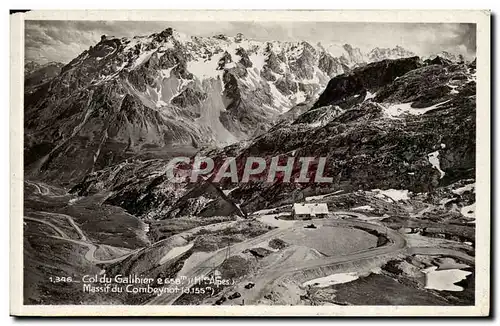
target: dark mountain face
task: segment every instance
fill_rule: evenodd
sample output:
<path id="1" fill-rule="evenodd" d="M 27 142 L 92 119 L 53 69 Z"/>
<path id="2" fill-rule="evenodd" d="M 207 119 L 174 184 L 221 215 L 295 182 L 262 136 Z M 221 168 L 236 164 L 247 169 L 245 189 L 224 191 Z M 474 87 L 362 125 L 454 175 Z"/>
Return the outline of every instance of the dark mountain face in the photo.
<path id="1" fill-rule="evenodd" d="M 474 63 L 468 64 L 445 61 L 424 62 L 416 57 L 395 60 L 385 60 L 356 68 L 331 79 L 324 91 L 314 103 L 295 108 L 295 112 L 251 141 L 234 144 L 221 149 L 206 149 L 201 152 L 219 162 L 226 157 L 236 157 L 240 180 L 243 164 L 248 156 L 258 156 L 270 161 L 273 156 L 314 157 L 325 157 L 327 162 L 326 175 L 333 177 L 333 183 L 280 183 L 253 182 L 234 184 L 225 178 L 216 186 L 227 190 L 227 197 L 248 212 L 265 207 L 274 206 L 302 199 L 306 195 L 329 190 L 384 189 L 407 189 L 414 192 L 426 192 L 475 176 L 475 133 L 476 91 Z M 105 190 L 114 193 L 106 202 L 127 208 L 131 213 L 152 218 L 176 217 L 183 212 L 199 213 L 224 204 L 221 196 L 214 192 L 208 198 L 196 187 L 207 187 L 202 184 L 174 184 L 165 176 L 166 160 L 147 162 L 122 163 L 91 174 L 73 188 L 73 192 L 83 195 L 95 193 Z M 299 170 L 295 169 L 291 175 L 298 176 Z"/>
<path id="2" fill-rule="evenodd" d="M 381 87 L 390 83 L 404 74 L 421 66 L 419 57 L 413 57 L 400 60 L 385 60 L 369 64 L 363 67 L 357 68 L 348 73 L 337 76 L 330 80 L 326 88 L 313 107 L 315 108 L 327 105 L 337 105 L 347 107 L 351 107 L 353 103 L 356 103 L 354 96 L 368 92 L 375 93 Z M 357 96 L 358 101 L 362 101 L 365 97 Z"/>
<path id="3" fill-rule="evenodd" d="M 66 65 L 51 63 L 41 66 L 34 63 L 26 63 L 25 96 L 25 165 L 28 176 L 44 179 L 63 184 L 70 184 L 86 174 L 115 164 L 132 157 L 170 157 L 169 152 L 183 150 L 188 153 L 194 150 L 190 145 L 227 144 L 257 136 L 265 132 L 279 119 L 281 114 L 303 103 L 312 103 L 331 77 L 364 63 L 364 57 L 358 49 L 348 45 L 343 46 L 341 57 L 333 57 L 328 47 L 312 45 L 306 42 L 257 42 L 245 39 L 242 35 L 235 37 L 218 36 L 209 38 L 191 37 L 167 29 L 149 36 L 117 39 L 103 36 L 100 41 Z"/>

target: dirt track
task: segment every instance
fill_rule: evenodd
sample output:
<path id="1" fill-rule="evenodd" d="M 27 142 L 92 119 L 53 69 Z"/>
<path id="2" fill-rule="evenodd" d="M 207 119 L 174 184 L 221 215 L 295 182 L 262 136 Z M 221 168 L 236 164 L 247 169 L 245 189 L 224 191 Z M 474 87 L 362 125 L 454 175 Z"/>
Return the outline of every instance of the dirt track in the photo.
<path id="1" fill-rule="evenodd" d="M 387 235 L 390 241 L 387 245 L 372 249 L 362 251 L 347 255 L 328 257 L 302 262 L 292 262 L 287 265 L 282 265 L 277 269 L 269 271 L 266 275 L 266 282 L 260 282 L 258 287 L 254 288 L 252 292 L 259 293 L 260 287 L 264 287 L 279 277 L 302 270 L 332 265 L 340 263 L 351 262 L 390 253 L 394 253 L 405 250 L 406 242 L 403 236 L 397 232 L 379 225 L 359 221 L 319 219 L 308 221 L 295 221 L 293 228 L 303 228 L 305 225 L 313 223 L 333 227 L 361 227 L 373 230 Z M 187 280 L 178 287 L 189 287 L 187 279 L 196 277 L 207 276 L 213 269 L 206 266 L 216 266 L 222 263 L 225 259 L 226 249 L 223 248 L 204 261 L 200 262 L 184 275 Z M 290 228 L 275 229 L 260 236 L 231 246 L 231 252 L 240 252 L 246 249 L 249 249 L 260 243 L 270 240 L 277 237 L 285 232 L 290 232 Z M 152 305 L 168 305 L 174 303 L 183 293 L 166 293 L 150 300 L 147 304 Z"/>
<path id="2" fill-rule="evenodd" d="M 473 264 L 474 258 L 462 252 L 456 250 L 443 248 L 408 248 L 404 236 L 396 231 L 381 225 L 366 222 L 351 220 L 319 219 L 308 221 L 295 221 L 292 228 L 302 228 L 306 225 L 312 224 L 334 227 L 361 227 L 365 229 L 376 231 L 387 236 L 389 242 L 382 246 L 344 255 L 326 257 L 300 262 L 294 261 L 283 264 L 264 273 L 254 287 L 245 293 L 245 304 L 254 304 L 268 291 L 268 287 L 281 278 L 294 273 L 311 269 L 361 261 L 386 255 L 391 256 L 402 254 L 422 254 L 455 256 Z M 217 266 L 225 260 L 225 247 L 216 252 L 210 257 L 194 266 L 184 275 L 186 279 L 197 277 L 207 276 L 214 269 L 207 266 Z M 260 243 L 270 240 L 290 231 L 290 228 L 278 228 L 260 236 L 231 246 L 231 252 L 239 252 L 251 248 Z M 152 299 L 145 304 L 152 305 L 167 305 L 172 304 L 183 294 L 179 293 L 166 293 Z M 361 218 L 369 217 L 359 212 L 342 212 L 334 212 L 334 215 L 349 215 Z M 191 287 L 186 282 L 182 283 L 179 287 Z"/>
<path id="3" fill-rule="evenodd" d="M 42 212 L 51 215 L 61 216 L 67 219 L 69 223 L 75 230 L 77 232 L 81 239 L 72 239 L 63 231 L 60 228 L 49 222 L 38 218 L 29 217 L 25 216 L 24 219 L 34 222 L 43 224 L 48 226 L 52 228 L 60 236 L 47 236 L 56 239 L 63 240 L 71 242 L 88 247 L 89 249 L 85 255 L 85 259 L 94 264 L 105 264 L 114 263 L 122 260 L 126 258 L 130 255 L 138 251 L 138 250 L 133 251 L 125 255 L 116 258 L 105 260 L 100 260 L 95 258 L 95 252 L 98 248 L 98 246 L 89 241 L 81 229 L 74 221 L 72 217 L 64 214 L 52 213 L 46 212 Z"/>
<path id="4" fill-rule="evenodd" d="M 263 242 L 278 238 L 286 232 L 290 232 L 295 228 L 302 228 L 310 223 L 331 227 L 358 227 L 374 231 L 385 235 L 390 241 L 382 246 L 343 255 L 338 255 L 303 261 L 295 261 L 285 262 L 264 272 L 255 286 L 245 294 L 246 304 L 252 304 L 261 298 L 272 284 L 281 278 L 297 272 L 334 265 L 360 261 L 385 255 L 410 254 L 437 255 L 444 255 L 457 257 L 469 263 L 474 263 L 474 258 L 460 251 L 444 248 L 423 248 L 419 247 L 409 248 L 403 235 L 396 231 L 381 225 L 355 220 L 333 219 L 319 219 L 307 221 L 293 221 L 289 226 L 272 230 L 260 236 L 232 245 L 231 252 L 236 253 L 255 247 Z M 142 249 L 138 249 L 122 256 L 106 260 L 95 259 L 95 253 L 99 246 L 90 241 L 71 216 L 57 213 L 41 212 L 46 214 L 65 218 L 78 235 L 80 239 L 72 239 L 62 230 L 51 222 L 38 218 L 24 216 L 25 220 L 45 224 L 56 232 L 59 236 L 48 236 L 53 238 L 72 242 L 89 248 L 85 255 L 86 260 L 94 264 L 107 264 L 117 262 Z M 172 285 L 171 287 L 189 288 L 194 284 L 188 284 L 189 279 L 206 276 L 226 260 L 226 248 L 222 248 L 188 269 L 184 272 L 181 285 Z M 150 300 L 145 304 L 152 305 L 166 305 L 173 304 L 183 293 L 168 292 Z M 50 196 L 52 192 L 49 187 L 39 183 L 27 182 L 33 186 L 38 194 Z M 369 218 L 364 213 L 348 211 L 337 211 L 332 215 L 347 215 L 362 219 Z M 230 225 L 234 221 L 220 223 Z M 62 195 L 52 194 L 57 197 Z"/>

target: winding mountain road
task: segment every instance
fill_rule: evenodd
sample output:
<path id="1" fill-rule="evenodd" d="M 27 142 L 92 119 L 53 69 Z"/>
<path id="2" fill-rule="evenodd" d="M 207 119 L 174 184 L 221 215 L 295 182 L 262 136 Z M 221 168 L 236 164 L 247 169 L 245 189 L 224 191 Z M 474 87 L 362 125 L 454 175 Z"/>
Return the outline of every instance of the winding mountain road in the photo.
<path id="1" fill-rule="evenodd" d="M 406 244 L 404 237 L 396 231 L 387 228 L 383 226 L 359 221 L 345 220 L 332 220 L 318 219 L 309 221 L 295 221 L 293 228 L 302 228 L 308 224 L 315 223 L 320 223 L 325 226 L 352 227 L 360 227 L 378 232 L 386 235 L 390 239 L 389 243 L 381 247 L 361 251 L 347 255 L 326 257 L 318 259 L 305 261 L 301 263 L 293 262 L 286 265 L 282 265 L 278 268 L 269 272 L 266 276 L 266 284 L 270 283 L 278 277 L 288 274 L 303 270 L 336 264 L 356 261 L 391 253 L 395 253 L 404 251 Z M 219 250 L 206 260 L 200 262 L 184 274 L 180 285 L 171 285 L 170 287 L 188 288 L 192 286 L 187 280 L 197 277 L 204 277 L 211 273 L 215 268 L 210 266 L 217 266 L 221 264 L 226 257 L 226 247 Z M 231 246 L 231 252 L 236 253 L 249 249 L 261 243 L 275 238 L 286 232 L 290 232 L 290 227 L 286 228 L 280 228 L 272 230 L 260 236 L 235 244 Z M 150 300 L 145 304 L 152 305 L 166 305 L 173 304 L 183 293 L 177 293 L 173 290 L 169 291 Z"/>
<path id="2" fill-rule="evenodd" d="M 58 234 L 59 234 L 59 238 L 65 239 L 69 239 L 69 238 L 65 232 L 61 230 L 61 229 L 50 222 L 41 219 L 25 216 L 24 215 L 24 219 L 30 221 L 37 223 L 43 224 L 49 226 L 54 231 Z"/>
<path id="3" fill-rule="evenodd" d="M 53 198 L 69 196 L 69 194 L 64 189 L 51 186 L 48 185 L 42 182 L 36 181 L 24 180 L 25 183 L 35 188 L 35 194 L 40 194 L 38 195 L 53 197 Z"/>
<path id="4" fill-rule="evenodd" d="M 52 228 L 59 236 L 47 236 L 51 238 L 72 242 L 84 246 L 88 247 L 89 250 L 85 253 L 85 259 L 90 262 L 94 264 L 109 264 L 117 262 L 123 260 L 132 254 L 142 249 L 142 248 L 132 251 L 122 256 L 118 257 L 112 259 L 102 260 L 95 258 L 95 253 L 99 246 L 94 244 L 86 237 L 84 233 L 81 229 L 75 222 L 71 216 L 65 214 L 46 212 L 41 212 L 45 214 L 66 218 L 71 226 L 75 229 L 80 238 L 81 239 L 73 239 L 67 235 L 64 231 L 54 224 L 43 219 L 25 216 L 24 219 L 30 221 L 43 224 L 48 226 Z"/>
<path id="5" fill-rule="evenodd" d="M 361 219 L 318 219 L 306 221 L 293 221 L 285 227 L 279 227 L 259 236 L 230 246 L 231 253 L 237 254 L 247 249 L 251 249 L 265 242 L 279 237 L 288 232 L 293 232 L 293 229 L 302 228 L 310 223 L 331 227 L 345 227 L 360 228 L 366 231 L 374 231 L 387 237 L 389 241 L 381 246 L 341 255 L 323 257 L 315 259 L 300 261 L 295 260 L 285 261 L 281 264 L 276 264 L 263 272 L 256 283 L 255 287 L 245 293 L 245 302 L 249 304 L 255 303 L 268 292 L 275 282 L 284 277 L 302 271 L 341 264 L 357 262 L 386 255 L 393 256 L 400 254 L 444 255 L 458 258 L 468 263 L 474 264 L 474 257 L 460 251 L 448 248 L 420 247 L 408 248 L 405 237 L 396 231 L 380 224 L 366 222 L 360 220 L 370 220 L 369 216 L 359 212 L 347 211 L 338 211 L 331 214 L 335 216 L 346 215 Z M 183 294 L 174 288 L 189 288 L 194 285 L 188 281 L 193 279 L 207 276 L 227 259 L 227 247 L 218 250 L 203 260 L 197 262 L 184 271 L 181 279 L 181 284 L 173 284 L 168 286 L 170 289 L 164 293 L 149 300 L 146 304 L 151 305 L 171 305 Z M 46 212 L 39 212 L 46 215 L 66 219 L 68 223 L 77 233 L 79 239 L 73 239 L 60 227 L 46 220 L 29 216 L 23 217 L 27 221 L 44 224 L 52 229 L 56 235 L 47 235 L 52 238 L 71 242 L 80 245 L 85 246 L 89 249 L 85 254 L 85 259 L 94 264 L 109 264 L 121 261 L 144 248 L 140 248 L 116 258 L 101 260 L 94 256 L 100 245 L 92 243 L 71 216 L 65 214 Z M 62 196 L 53 193 L 49 187 L 41 183 L 25 181 L 35 188 L 36 193 L 46 196 Z M 219 223 L 227 227 L 235 221 Z M 196 228 L 184 232 L 193 232 Z"/>
<path id="6" fill-rule="evenodd" d="M 384 245 L 344 255 L 324 257 L 301 262 L 293 261 L 275 267 L 261 275 L 253 288 L 245 293 L 245 303 L 253 304 L 269 291 L 269 287 L 278 280 L 286 276 L 302 271 L 341 264 L 357 262 L 386 255 L 391 256 L 414 254 L 443 255 L 456 257 L 473 264 L 474 258 L 462 252 L 446 248 L 408 248 L 407 243 L 404 236 L 398 232 L 382 225 L 355 220 L 329 219 L 318 219 L 307 221 L 295 221 L 292 227 L 278 228 L 255 238 L 238 243 L 231 246 L 231 252 L 236 253 L 249 249 L 263 242 L 278 237 L 292 228 L 302 228 L 308 224 L 320 224 L 331 227 L 356 227 L 377 232 L 386 236 L 390 241 Z M 180 285 L 170 285 L 170 291 L 153 298 L 144 304 L 151 305 L 172 305 L 182 294 L 175 291 L 174 287 L 187 288 L 192 286 L 186 279 L 207 276 L 219 265 L 225 260 L 227 247 L 219 250 L 207 259 L 199 262 L 185 273 Z M 359 212 L 338 211 L 333 215 L 348 215 L 364 219 L 369 217 Z"/>
<path id="7" fill-rule="evenodd" d="M 408 253 L 414 255 L 441 255 L 453 257 L 457 258 L 471 264 L 475 264 L 475 258 L 461 251 L 453 249 L 448 248 L 432 247 L 410 247 Z"/>

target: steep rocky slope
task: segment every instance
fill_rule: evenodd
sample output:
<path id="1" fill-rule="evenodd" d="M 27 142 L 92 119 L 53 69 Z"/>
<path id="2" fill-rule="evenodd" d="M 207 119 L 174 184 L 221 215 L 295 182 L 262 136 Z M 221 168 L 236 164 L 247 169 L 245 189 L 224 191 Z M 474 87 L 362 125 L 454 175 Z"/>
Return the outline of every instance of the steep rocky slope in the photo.
<path id="1" fill-rule="evenodd" d="M 333 183 L 265 183 L 262 179 L 247 183 L 231 184 L 230 180 L 224 179 L 216 186 L 224 190 L 230 200 L 247 212 L 301 200 L 308 194 L 339 189 L 407 189 L 414 192 L 430 192 L 463 179 L 473 179 L 475 174 L 475 63 L 452 63 L 448 60 L 426 61 L 413 57 L 399 60 L 385 60 L 353 69 L 349 72 L 332 78 L 319 98 L 293 121 L 284 120 L 250 142 L 243 142 L 220 149 L 203 150 L 202 154 L 213 157 L 218 165 L 224 157 L 236 157 L 240 180 L 245 159 L 250 156 L 265 157 L 268 163 L 273 156 L 282 155 L 298 157 L 327 157 L 326 175 L 333 177 Z M 190 184 L 173 184 L 161 171 L 167 161 L 157 160 L 154 167 L 149 163 L 135 162 L 133 170 L 113 167 L 89 175 L 72 190 L 82 195 L 99 192 L 103 189 L 113 191 L 114 195 L 108 202 L 124 207 L 134 214 L 156 218 L 174 217 L 169 212 L 182 203 L 183 211 L 191 201 L 197 213 L 215 200 L 205 200 L 192 189 L 204 185 Z M 299 175 L 299 166 L 293 169 L 292 178 Z M 144 178 L 143 174 L 157 174 L 158 178 Z M 268 175 L 266 170 L 261 176 Z"/>
<path id="2" fill-rule="evenodd" d="M 246 39 L 241 33 L 234 37 L 219 35 L 211 37 L 189 37 L 168 28 L 161 32 L 134 38 L 118 38 L 103 36 L 100 41 L 63 67 L 50 64 L 43 68 L 29 62 L 26 67 L 25 116 L 25 165 L 28 176 L 65 184 L 77 181 L 85 174 L 145 153 L 160 157 L 180 146 L 196 147 L 212 144 L 225 145 L 262 134 L 285 112 L 302 103 L 313 103 L 331 77 L 347 72 L 372 60 L 407 56 L 412 54 L 399 48 L 372 51 L 368 56 L 350 45 L 313 45 L 306 42 L 259 42 Z"/>
<path id="3" fill-rule="evenodd" d="M 60 73 L 62 68 L 64 65 L 63 63 L 55 62 L 50 62 L 46 64 L 41 65 L 31 61 L 25 64 L 25 81 L 24 79 L 25 91 L 26 93 L 30 93 L 34 91 L 38 87 L 56 77 Z"/>

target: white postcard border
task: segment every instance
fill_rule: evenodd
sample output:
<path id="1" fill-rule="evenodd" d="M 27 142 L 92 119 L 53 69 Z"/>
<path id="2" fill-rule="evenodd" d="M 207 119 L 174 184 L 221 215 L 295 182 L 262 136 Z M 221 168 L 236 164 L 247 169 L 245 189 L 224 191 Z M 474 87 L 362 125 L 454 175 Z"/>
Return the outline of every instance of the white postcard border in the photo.
<path id="1" fill-rule="evenodd" d="M 65 11 L 51 10 L 41 10 L 27 13 L 11 15 L 10 124 L 10 169 L 11 200 L 10 225 L 10 315 L 22 316 L 487 316 L 490 310 L 490 174 L 490 46 L 490 10 L 375 10 L 309 11 L 294 10 L 286 11 L 232 11 L 136 10 L 132 11 L 76 10 Z M 477 89 L 476 140 L 476 295 L 475 306 L 315 306 L 188 306 L 120 306 L 106 305 L 84 306 L 62 305 L 23 305 L 23 222 L 23 110 L 24 20 L 129 20 L 162 21 L 288 21 L 302 22 L 309 21 L 362 22 L 477 23 Z"/>

